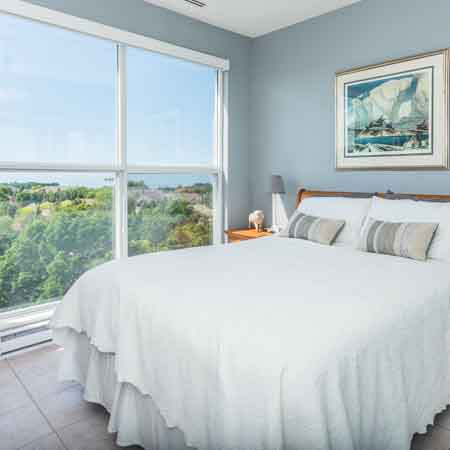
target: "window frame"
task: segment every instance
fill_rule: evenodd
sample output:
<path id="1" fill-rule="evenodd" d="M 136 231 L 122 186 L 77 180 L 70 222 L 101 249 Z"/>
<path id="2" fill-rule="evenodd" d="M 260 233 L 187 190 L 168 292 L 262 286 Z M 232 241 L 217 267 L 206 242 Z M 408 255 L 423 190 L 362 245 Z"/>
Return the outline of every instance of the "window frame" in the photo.
<path id="1" fill-rule="evenodd" d="M 128 256 L 128 219 L 127 214 L 128 174 L 197 174 L 210 175 L 213 180 L 213 243 L 223 243 L 223 232 L 227 224 L 228 147 L 228 73 L 230 66 L 229 60 L 199 52 L 81 18 L 39 6 L 20 0 L 2 0 L 0 12 L 39 22 L 113 42 L 116 46 L 117 53 L 116 158 L 113 164 L 17 162 L 0 161 L 0 172 L 23 172 L 27 173 L 46 172 L 87 173 L 91 172 L 102 173 L 114 173 L 114 198 L 113 251 L 115 260 Z M 126 86 L 127 64 L 126 51 L 127 47 L 134 47 L 208 66 L 216 70 L 216 89 L 214 113 L 214 155 L 212 164 L 204 165 L 127 165 L 127 97 Z M 34 306 L 30 306 L 0 313 L 0 320 L 33 310 Z M 56 302 L 51 302 L 47 305 L 53 309 Z"/>

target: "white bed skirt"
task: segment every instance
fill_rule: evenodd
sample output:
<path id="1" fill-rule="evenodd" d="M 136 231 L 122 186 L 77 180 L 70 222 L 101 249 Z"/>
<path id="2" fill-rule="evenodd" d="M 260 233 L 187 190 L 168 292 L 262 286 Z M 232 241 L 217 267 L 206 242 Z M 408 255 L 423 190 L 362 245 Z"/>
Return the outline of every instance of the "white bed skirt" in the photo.
<path id="1" fill-rule="evenodd" d="M 97 403 L 105 407 L 110 414 L 108 432 L 117 433 L 117 444 L 124 447 L 132 445 L 139 445 L 147 450 L 196 450 L 185 445 L 184 433 L 177 428 L 168 428 L 156 405 L 150 396 L 144 395 L 132 384 L 118 381 L 115 366 L 115 354 L 100 352 L 95 346 L 91 344 L 88 337 L 69 328 L 54 330 L 54 341 L 58 344 L 64 346 L 59 371 L 59 379 L 76 381 L 84 386 L 84 399 L 89 402 Z M 442 402 L 442 409 L 446 408 Z M 431 416 L 428 422 L 432 423 Z M 423 428 L 420 432 L 427 431 Z"/>
<path id="2" fill-rule="evenodd" d="M 155 404 L 150 396 L 143 395 L 131 384 L 118 382 L 115 367 L 115 355 L 111 353 L 103 353 L 90 343 L 87 336 L 67 328 L 54 331 L 54 341 L 64 347 L 59 373 L 59 380 L 73 380 L 84 386 L 84 400 L 100 404 L 106 408 L 110 414 L 108 432 L 117 433 L 117 445 L 122 446 L 139 445 L 148 450 L 184 450 L 193 449 L 184 445 L 184 436 L 180 429 L 167 427 Z"/>

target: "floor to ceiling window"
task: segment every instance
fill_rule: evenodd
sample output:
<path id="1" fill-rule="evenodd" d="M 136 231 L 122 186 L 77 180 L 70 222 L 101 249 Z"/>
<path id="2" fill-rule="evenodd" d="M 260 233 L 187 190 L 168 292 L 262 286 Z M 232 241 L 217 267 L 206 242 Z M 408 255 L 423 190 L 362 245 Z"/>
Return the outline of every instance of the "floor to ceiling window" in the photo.
<path id="1" fill-rule="evenodd" d="M 221 73 L 215 68 L 22 18 L 0 12 L 0 312 L 60 299 L 82 273 L 108 260 L 145 253 L 212 244 L 221 237 L 222 223 L 221 152 L 219 142 L 221 131 Z"/>
<path id="2" fill-rule="evenodd" d="M 128 179 L 128 251 L 130 255 L 152 251 L 210 244 L 213 239 L 213 193 L 215 182 L 214 176 L 191 173 L 189 166 L 214 166 L 215 104 L 217 75 L 214 69 L 133 48 L 127 51 L 127 152 L 129 164 L 140 166 L 134 168 Z M 144 165 L 181 166 L 179 174 L 167 172 L 158 174 L 139 173 Z"/>

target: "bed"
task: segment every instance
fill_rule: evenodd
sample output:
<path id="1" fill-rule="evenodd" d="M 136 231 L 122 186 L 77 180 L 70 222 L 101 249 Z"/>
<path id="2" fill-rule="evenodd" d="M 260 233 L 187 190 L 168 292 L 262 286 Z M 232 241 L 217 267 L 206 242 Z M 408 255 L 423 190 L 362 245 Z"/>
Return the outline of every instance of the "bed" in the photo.
<path id="1" fill-rule="evenodd" d="M 75 380 L 85 385 L 85 400 L 102 404 L 111 413 L 108 431 L 117 432 L 118 446 L 137 444 L 147 449 L 180 450 L 194 447 L 199 450 L 358 449 L 408 450 L 414 432 L 421 432 L 450 401 L 450 292 L 449 261 L 437 259 L 422 261 L 361 252 L 343 242 L 329 247 L 298 239 L 285 239 L 275 236 L 229 245 L 222 245 L 139 256 L 107 263 L 84 274 L 66 294 L 52 321 L 54 340 L 65 348 L 59 373 L 61 380 Z M 310 197 L 337 197 L 370 198 L 368 194 L 299 191 L 298 204 Z M 420 196 L 420 200 L 450 201 L 450 196 Z"/>

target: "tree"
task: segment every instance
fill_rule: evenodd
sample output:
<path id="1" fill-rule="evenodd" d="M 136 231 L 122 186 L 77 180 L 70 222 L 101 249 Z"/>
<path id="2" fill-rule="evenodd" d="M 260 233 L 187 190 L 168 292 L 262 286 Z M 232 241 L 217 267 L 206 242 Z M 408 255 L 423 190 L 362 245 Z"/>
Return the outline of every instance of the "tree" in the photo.
<path id="1" fill-rule="evenodd" d="M 8 201 L 13 194 L 13 192 L 11 188 L 7 186 L 1 185 L 0 186 L 0 201 Z"/>
<path id="2" fill-rule="evenodd" d="M 112 258 L 112 238 L 113 234 L 112 215 L 113 193 L 110 187 L 89 188 L 85 187 L 66 187 L 55 184 L 31 183 L 0 184 L 0 308 L 14 306 L 28 302 L 43 302 L 53 298 L 62 296 L 82 273 Z M 128 204 L 129 256 L 188 246 L 206 245 L 211 243 L 212 229 L 209 202 L 199 207 L 204 201 L 203 196 L 211 195 L 211 185 L 196 185 L 189 187 L 160 189 L 160 197 L 146 196 L 147 186 L 142 182 L 137 182 L 131 187 Z M 189 201 L 183 198 L 183 193 L 200 194 L 196 196 L 188 195 Z"/>
<path id="3" fill-rule="evenodd" d="M 13 242 L 0 259 L 0 305 L 5 306 L 11 306 L 23 303 L 39 298 L 40 291 L 40 287 L 44 280 L 46 275 L 46 266 L 40 255 L 40 242 L 45 231 L 45 223 L 39 220 L 34 220 L 32 223 L 28 224 L 19 236 Z"/>
<path id="4" fill-rule="evenodd" d="M 96 207 L 100 209 L 106 210 L 110 210 L 112 206 L 112 189 L 110 188 L 105 187 L 97 190 L 94 197 L 96 201 Z"/>
<path id="5" fill-rule="evenodd" d="M 16 238 L 17 234 L 12 227 L 13 223 L 12 218 L 7 215 L 1 215 L 0 218 L 0 256 L 4 254 L 7 249 L 8 249 L 15 238 Z"/>
<path id="6" fill-rule="evenodd" d="M 81 260 L 80 256 L 59 251 L 51 262 L 47 267 L 47 275 L 45 280 L 43 283 L 40 298 L 46 300 L 57 297 L 63 296 L 68 288 L 79 278 L 86 268 Z"/>
<path id="7" fill-rule="evenodd" d="M 130 256 L 146 252 L 150 249 L 150 251 L 158 251 L 161 249 L 161 245 L 167 238 L 172 227 L 173 219 L 169 216 L 163 213 L 156 208 L 144 208 L 140 213 L 135 215 L 129 219 L 129 240 L 135 243 L 133 245 L 130 249 L 134 252 L 130 252 Z M 144 240 L 148 243 L 144 245 Z M 139 253 L 134 253 L 140 249 Z"/>
<path id="8" fill-rule="evenodd" d="M 147 253 L 151 253 L 155 250 L 153 250 L 153 246 L 151 245 L 149 240 L 129 240 L 128 247 L 128 252 L 129 256 L 134 256 Z"/>
<path id="9" fill-rule="evenodd" d="M 189 246 L 193 247 L 207 245 L 211 244 L 212 236 L 212 227 L 210 221 L 200 219 L 198 222 L 191 222 L 179 225 L 176 226 L 169 236 L 169 245 L 173 248 L 181 248 Z"/>

